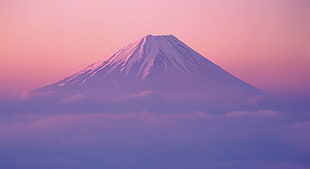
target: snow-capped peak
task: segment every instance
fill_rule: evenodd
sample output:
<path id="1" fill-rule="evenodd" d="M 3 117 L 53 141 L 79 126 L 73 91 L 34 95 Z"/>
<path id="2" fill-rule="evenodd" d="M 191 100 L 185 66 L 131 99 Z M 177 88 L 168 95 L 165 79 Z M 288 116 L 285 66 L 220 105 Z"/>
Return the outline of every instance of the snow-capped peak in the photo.
<path id="1" fill-rule="evenodd" d="M 234 107 L 245 103 L 248 99 L 265 94 L 259 90 L 235 77 L 193 50 L 185 44 L 172 35 L 156 36 L 149 35 L 121 49 L 108 58 L 93 64 L 71 76 L 53 84 L 46 86 L 35 91 L 38 95 L 52 91 L 51 96 L 68 98 L 86 96 L 96 99 L 103 100 L 119 100 L 119 98 L 124 98 L 132 100 L 145 100 L 151 109 L 153 102 L 163 103 L 163 105 L 159 104 L 159 107 L 163 106 L 166 101 L 170 99 L 172 107 L 176 101 L 181 101 L 183 105 L 189 101 L 195 105 L 199 103 L 198 107 L 194 107 L 195 111 L 200 109 L 200 102 L 203 106 L 212 107 L 216 103 L 221 103 L 230 104 Z M 137 97 L 130 97 L 139 95 L 147 91 L 148 94 Z M 234 98 L 240 98 L 241 101 L 235 102 Z M 126 104 L 123 99 L 120 99 L 122 103 Z M 149 99 L 153 101 L 148 103 Z M 208 105 L 203 104 L 208 102 Z"/>
<path id="2" fill-rule="evenodd" d="M 67 79 L 69 81 L 81 74 L 87 73 L 93 75 L 102 70 L 109 68 L 108 72 L 112 73 L 115 69 L 120 68 L 120 73 L 124 73 L 126 77 L 130 72 L 135 71 L 134 77 L 144 79 L 150 72 L 155 63 L 156 58 L 160 56 L 164 57 L 163 62 L 164 71 L 166 71 L 170 65 L 182 72 L 186 72 L 190 71 L 191 67 L 195 66 L 199 66 L 199 62 L 203 59 L 205 61 L 207 60 L 196 52 L 172 35 L 162 35 L 158 36 L 148 35 L 138 41 L 134 42 L 123 48 L 118 51 L 110 57 L 105 60 L 95 63 L 82 70 L 76 74 Z"/>
<path id="3" fill-rule="evenodd" d="M 87 86 L 91 84 L 94 85 L 106 82 L 112 79 L 117 80 L 122 79 L 144 81 L 148 76 L 154 80 L 154 77 L 160 77 L 173 78 L 177 76 L 189 77 L 212 78 L 209 76 L 216 76 L 227 73 L 227 72 L 198 53 L 172 35 L 158 35 L 160 36 L 147 35 L 141 39 L 124 47 L 111 56 L 107 57 L 103 60 L 92 64 L 78 72 L 68 77 L 61 81 L 56 83 L 57 86 L 61 86 L 74 85 L 72 84 Z"/>

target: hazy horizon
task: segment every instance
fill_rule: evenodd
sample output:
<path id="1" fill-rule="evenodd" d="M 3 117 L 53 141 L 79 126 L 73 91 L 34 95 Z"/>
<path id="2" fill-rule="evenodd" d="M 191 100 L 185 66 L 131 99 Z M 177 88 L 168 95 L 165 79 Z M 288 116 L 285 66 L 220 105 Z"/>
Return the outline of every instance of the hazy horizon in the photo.
<path id="1" fill-rule="evenodd" d="M 277 95 L 302 95 L 309 94 L 310 79 L 308 75 L 310 64 L 309 44 L 310 34 L 310 22 L 309 1 L 305 0 L 291 1 L 292 0 L 250 1 L 240 0 L 232 2 L 224 0 L 218 1 L 202 1 L 198 0 L 190 1 L 165 1 L 161 0 L 152 3 L 140 0 L 117 2 L 119 1 L 84 1 L 72 2 L 71 0 L 41 1 L 34 0 L 26 1 L 1 1 L 0 16 L 2 23 L 0 34 L 2 38 L 0 54 L 2 58 L 0 69 L 1 82 L 0 89 L 0 95 L 13 95 L 26 90 L 31 90 L 59 80 L 98 60 L 115 52 L 122 47 L 149 34 L 172 34 L 176 36 L 201 54 L 243 80 L 269 93 Z"/>
<path id="2" fill-rule="evenodd" d="M 0 57 L 0 169 L 7 169 L 136 169 L 310 169 L 310 9 L 310 0 L 162 0 L 153 1 L 149 0 L 91 0 L 87 1 L 67 0 L 1 0 L 0 5 Z M 171 36 L 143 36 L 150 35 L 175 35 Z"/>

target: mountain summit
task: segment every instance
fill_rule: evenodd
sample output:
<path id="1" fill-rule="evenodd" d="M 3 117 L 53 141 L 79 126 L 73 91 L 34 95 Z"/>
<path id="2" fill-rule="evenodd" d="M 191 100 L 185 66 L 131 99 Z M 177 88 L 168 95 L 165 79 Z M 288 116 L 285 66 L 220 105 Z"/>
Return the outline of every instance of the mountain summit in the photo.
<path id="1" fill-rule="evenodd" d="M 125 107 L 135 107 L 135 110 L 147 110 L 156 108 L 161 109 L 168 107 L 170 111 L 176 107 L 182 107 L 183 110 L 188 109 L 196 111 L 201 111 L 228 108 L 233 108 L 237 109 L 241 107 L 252 103 L 256 98 L 266 95 L 262 91 L 240 80 L 207 59 L 192 49 L 172 35 L 155 36 L 149 35 L 121 49 L 111 56 L 106 59 L 92 64 L 78 72 L 58 82 L 33 91 L 34 95 L 38 96 L 42 95 L 59 99 L 63 101 L 80 96 L 80 98 L 90 98 L 94 100 L 100 100 L 100 103 L 107 103 L 105 107 L 109 107 L 112 109 L 111 105 L 115 105 Z"/>
<path id="2" fill-rule="evenodd" d="M 129 45 L 121 49 L 109 58 L 95 63 L 82 70 L 76 74 L 67 78 L 59 84 L 61 86 L 79 82 L 86 83 L 92 76 L 103 76 L 112 75 L 119 78 L 120 76 L 130 78 L 141 80 L 145 79 L 155 71 L 163 76 L 168 73 L 174 72 L 179 73 L 196 73 L 200 72 L 205 63 L 211 67 L 216 68 L 217 66 L 213 64 L 172 35 L 156 36 L 149 35 L 144 37 L 140 40 Z M 104 79 L 98 80 L 98 83 Z"/>

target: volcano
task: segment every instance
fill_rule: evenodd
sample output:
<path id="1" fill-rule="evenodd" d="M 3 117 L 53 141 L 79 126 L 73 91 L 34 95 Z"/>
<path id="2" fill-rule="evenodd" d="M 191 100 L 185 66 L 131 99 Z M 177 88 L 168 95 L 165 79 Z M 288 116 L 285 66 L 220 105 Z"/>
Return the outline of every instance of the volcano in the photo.
<path id="1" fill-rule="evenodd" d="M 239 79 L 212 62 L 192 49 L 173 35 L 169 35 L 155 36 L 149 35 L 121 49 L 111 56 L 98 62 L 94 63 L 74 74 L 56 83 L 32 91 L 32 98 L 43 99 L 49 98 L 51 102 L 59 104 L 75 106 L 77 107 L 83 105 L 85 109 L 95 109 L 99 111 L 167 111 L 171 112 L 194 111 L 220 111 L 249 108 L 255 106 L 257 99 L 268 95 L 264 92 Z"/>

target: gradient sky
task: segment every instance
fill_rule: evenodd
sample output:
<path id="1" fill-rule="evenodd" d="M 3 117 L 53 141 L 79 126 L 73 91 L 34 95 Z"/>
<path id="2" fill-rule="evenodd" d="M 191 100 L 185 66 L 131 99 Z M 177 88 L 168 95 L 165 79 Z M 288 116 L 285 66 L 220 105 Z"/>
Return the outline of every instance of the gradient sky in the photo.
<path id="1" fill-rule="evenodd" d="M 236 76 L 267 92 L 280 95 L 310 94 L 310 0 L 304 0 L 199 0 L 133 0 L 129 1 L 113 0 L 90 0 L 86 1 L 78 0 L 0 0 L 0 7 L 0 78 L 0 95 L 12 95 L 24 90 L 30 90 L 60 80 L 95 61 L 99 60 L 131 42 L 135 41 L 148 34 L 173 34 L 197 51 Z"/>

